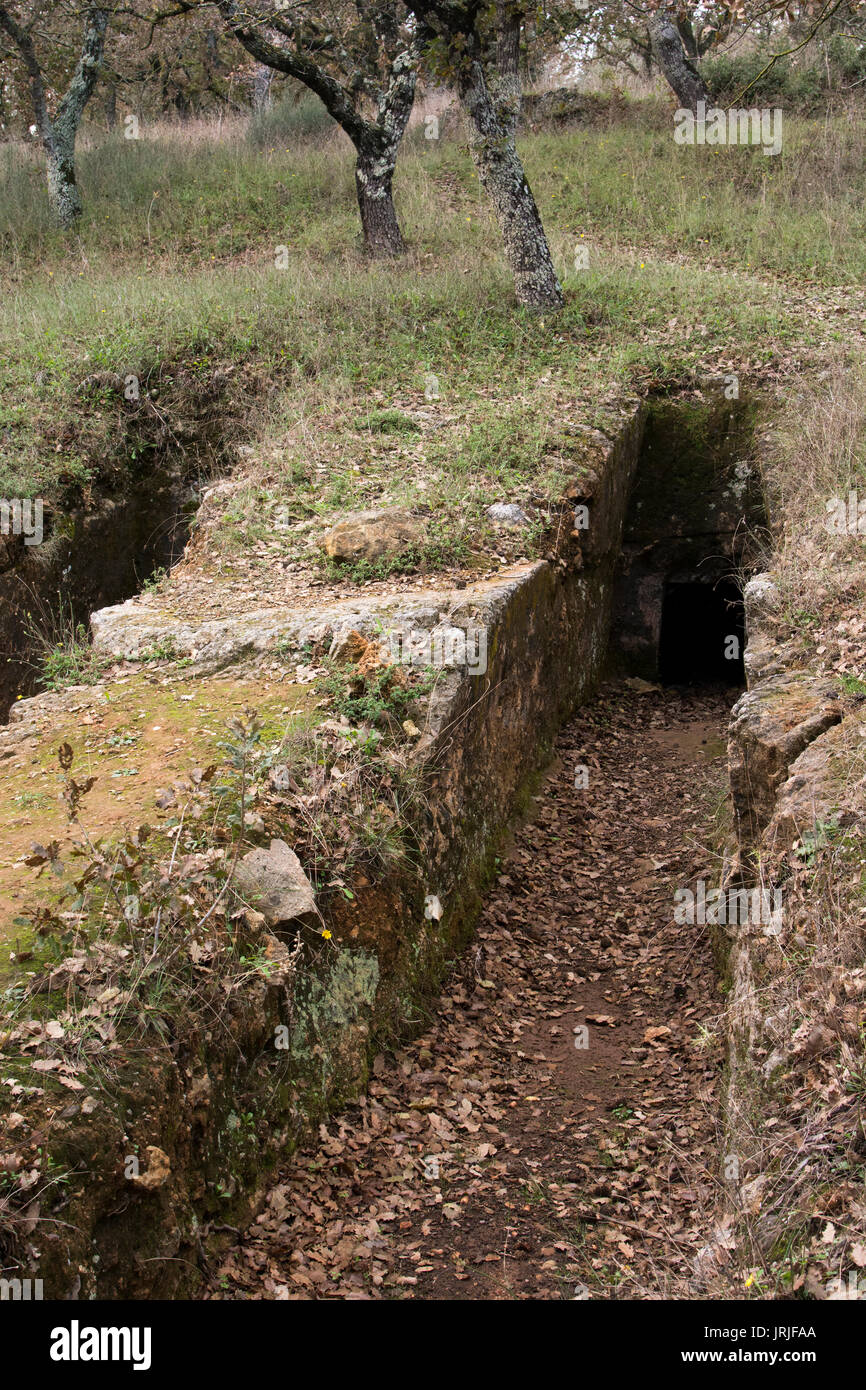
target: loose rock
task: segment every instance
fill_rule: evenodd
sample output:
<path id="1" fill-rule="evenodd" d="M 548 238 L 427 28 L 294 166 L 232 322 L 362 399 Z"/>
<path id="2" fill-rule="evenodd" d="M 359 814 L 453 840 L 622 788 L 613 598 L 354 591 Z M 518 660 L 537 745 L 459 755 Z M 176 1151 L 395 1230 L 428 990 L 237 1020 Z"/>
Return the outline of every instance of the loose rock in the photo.
<path id="1" fill-rule="evenodd" d="M 400 554 L 411 546 L 423 543 L 426 537 L 426 526 L 405 508 L 391 508 L 382 510 L 371 510 L 349 514 L 339 523 L 324 533 L 319 543 L 327 555 L 339 561 L 373 560 Z"/>
<path id="2" fill-rule="evenodd" d="M 276 839 L 271 841 L 270 849 L 255 849 L 238 862 L 235 876 L 235 887 L 264 917 L 268 927 L 317 920 L 317 913 L 314 891 L 296 854 L 284 841 Z"/>

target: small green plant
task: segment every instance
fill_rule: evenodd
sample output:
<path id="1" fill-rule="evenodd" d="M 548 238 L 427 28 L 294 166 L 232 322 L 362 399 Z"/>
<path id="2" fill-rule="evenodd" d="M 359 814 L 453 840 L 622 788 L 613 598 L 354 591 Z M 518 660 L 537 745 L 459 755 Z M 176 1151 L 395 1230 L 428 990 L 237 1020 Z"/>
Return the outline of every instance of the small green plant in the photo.
<path id="1" fill-rule="evenodd" d="M 170 633 L 160 638 L 150 646 L 142 650 L 138 659 L 143 662 L 174 660 L 178 654 L 175 636 Z"/>
<path id="2" fill-rule="evenodd" d="M 348 730 L 347 739 L 360 754 L 367 759 L 373 759 L 379 751 L 383 740 L 383 735 L 375 729 L 353 729 Z"/>
<path id="3" fill-rule="evenodd" d="M 329 698 L 336 711 L 347 718 L 354 725 L 371 725 L 393 730 L 395 721 L 401 725 L 407 719 L 414 704 L 432 691 L 435 681 L 435 672 L 425 671 L 423 676 L 407 675 L 405 668 L 386 665 L 363 675 L 355 667 L 327 658 L 322 665 L 327 674 L 318 678 L 316 684 L 321 693 Z M 369 740 L 366 751 L 370 751 Z"/>
<path id="4" fill-rule="evenodd" d="M 161 588 L 168 575 L 168 570 L 164 567 L 157 567 L 143 583 L 141 587 L 141 593 L 146 594 L 156 592 Z"/>
<path id="5" fill-rule="evenodd" d="M 117 730 L 108 736 L 106 744 L 109 748 L 114 749 L 129 747 L 137 743 L 140 738 L 140 733 L 135 730 L 127 729 L 129 730 Z"/>
<path id="6" fill-rule="evenodd" d="M 832 843 L 839 829 L 838 819 L 831 818 L 826 821 L 818 820 L 813 829 L 802 834 L 799 842 L 794 851 L 797 858 L 811 868 L 815 867 L 819 853 Z"/>
<path id="7" fill-rule="evenodd" d="M 33 655 L 33 663 L 39 684 L 45 689 L 57 691 L 72 685 L 95 684 L 111 661 L 108 657 L 96 657 L 93 651 L 87 626 L 76 618 L 71 599 L 58 592 L 56 608 L 37 600 L 36 612 L 26 614 L 25 629 Z"/>
<path id="8" fill-rule="evenodd" d="M 414 420 L 397 410 L 372 410 L 358 422 L 358 428 L 374 433 L 388 435 L 411 434 L 420 432 L 420 427 Z"/>
<path id="9" fill-rule="evenodd" d="M 214 785 L 214 793 L 221 799 L 223 814 L 227 824 L 233 828 L 239 837 L 243 836 L 244 819 L 246 808 L 246 790 L 249 783 L 253 763 L 260 752 L 262 737 L 262 727 L 258 717 L 254 711 L 246 709 L 242 716 L 232 719 L 229 724 L 229 737 L 221 741 L 218 746 L 224 760 L 223 765 L 229 776 L 218 779 Z M 212 766 L 202 775 L 209 780 L 218 769 Z"/>
<path id="10" fill-rule="evenodd" d="M 43 683 L 47 689 L 58 690 L 68 685 L 84 683 L 90 667 L 91 650 L 89 645 L 87 629 L 82 624 L 78 624 L 69 639 L 64 643 L 46 651 L 42 663 Z"/>

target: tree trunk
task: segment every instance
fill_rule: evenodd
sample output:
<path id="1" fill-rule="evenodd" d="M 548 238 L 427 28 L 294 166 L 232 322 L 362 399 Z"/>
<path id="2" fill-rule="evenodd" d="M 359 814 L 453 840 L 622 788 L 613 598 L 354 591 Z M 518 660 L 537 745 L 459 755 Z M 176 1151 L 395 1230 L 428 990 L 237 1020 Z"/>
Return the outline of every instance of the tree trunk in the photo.
<path id="1" fill-rule="evenodd" d="M 74 154 L 74 143 L 70 145 L 54 136 L 47 150 L 47 176 L 49 201 L 53 216 L 62 228 L 69 230 L 82 214 L 82 204 L 80 194 L 76 184 Z"/>
<path id="2" fill-rule="evenodd" d="M 75 148 L 78 130 L 84 110 L 93 92 L 101 66 L 108 23 L 108 12 L 95 0 L 86 11 L 83 41 L 79 60 L 53 119 L 49 116 L 43 81 L 32 50 L 31 84 L 37 121 L 47 158 L 47 175 L 49 199 L 53 215 L 63 229 L 69 229 L 76 223 L 82 212 L 82 201 L 76 184 L 75 163 Z"/>
<path id="3" fill-rule="evenodd" d="M 481 184 L 491 201 L 503 239 L 505 254 L 513 275 L 518 303 L 535 310 L 559 310 L 564 304 L 563 292 L 557 277 L 541 219 L 515 144 L 516 111 L 513 107 L 513 84 L 508 74 L 501 74 L 497 89 L 501 109 L 497 111 L 480 62 L 474 60 L 464 68 L 460 83 L 460 96 L 470 124 L 470 148 Z"/>
<path id="4" fill-rule="evenodd" d="M 318 96 L 329 113 L 351 139 L 356 149 L 356 189 L 366 251 L 376 258 L 390 258 L 406 252 L 393 202 L 392 183 L 399 146 L 407 125 L 414 99 L 418 62 L 422 47 L 422 24 L 402 49 L 398 43 L 378 97 L 375 124 L 362 114 L 360 93 L 368 89 L 366 83 L 344 85 L 324 70 L 301 48 L 281 48 L 269 40 L 268 31 L 246 26 L 235 0 L 214 0 L 232 34 L 257 61 L 295 78 Z M 384 23 L 376 32 L 387 51 L 399 31 L 384 5 L 378 19 Z M 359 62 L 358 79 L 363 78 L 364 68 Z"/>
<path id="5" fill-rule="evenodd" d="M 652 16 L 649 22 L 653 53 L 660 69 L 674 92 L 682 108 L 696 112 L 698 101 L 708 101 L 708 93 L 702 78 L 693 63 L 687 58 L 679 32 L 670 18 L 662 13 Z"/>
<path id="6" fill-rule="evenodd" d="M 257 63 L 253 74 L 252 103 L 254 112 L 258 114 L 270 110 L 272 103 L 271 89 L 273 74 L 273 69 L 262 63 Z"/>
<path id="7" fill-rule="evenodd" d="M 686 56 L 693 63 L 697 61 L 699 57 L 698 45 L 691 20 L 686 16 L 677 19 L 676 27 L 681 39 Z"/>
<path id="8" fill-rule="evenodd" d="M 362 225 L 365 250 L 373 257 L 379 259 L 395 257 L 404 253 L 406 249 L 393 202 L 392 185 L 396 154 L 383 154 L 364 147 L 358 151 L 355 173 L 357 195 Z"/>

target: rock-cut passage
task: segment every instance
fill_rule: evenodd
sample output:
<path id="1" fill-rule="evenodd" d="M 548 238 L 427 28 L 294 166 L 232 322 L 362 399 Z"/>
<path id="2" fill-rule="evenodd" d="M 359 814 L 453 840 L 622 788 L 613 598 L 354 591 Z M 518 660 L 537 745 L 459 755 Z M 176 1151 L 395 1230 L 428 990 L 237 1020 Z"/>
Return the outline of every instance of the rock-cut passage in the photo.
<path id="1" fill-rule="evenodd" d="M 721 1004 L 707 928 L 674 923 L 674 890 L 713 873 L 712 855 L 701 839 L 725 786 L 724 730 L 730 701 L 723 692 L 658 688 L 641 693 L 608 685 L 559 736 L 554 763 L 499 869 L 476 934 L 415 1040 L 398 1053 L 377 1057 L 368 1096 L 320 1129 L 315 1141 L 295 1154 L 269 1191 L 258 1221 L 211 1265 L 209 1298 L 326 1299 L 534 1299 L 694 1297 L 693 1264 L 717 1186 L 717 1122 L 721 1056 L 718 1022 Z"/>

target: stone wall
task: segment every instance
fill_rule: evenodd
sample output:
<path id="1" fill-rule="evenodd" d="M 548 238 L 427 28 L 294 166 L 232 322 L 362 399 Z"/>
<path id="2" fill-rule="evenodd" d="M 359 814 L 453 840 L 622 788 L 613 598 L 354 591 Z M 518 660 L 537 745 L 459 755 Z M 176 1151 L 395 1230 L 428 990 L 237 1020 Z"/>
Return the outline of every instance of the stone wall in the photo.
<path id="1" fill-rule="evenodd" d="M 617 581 L 617 635 L 611 661 L 629 672 L 650 679 L 658 678 L 663 599 L 670 582 L 713 584 L 748 561 L 747 546 L 755 528 L 764 521 L 758 471 L 752 457 L 753 405 L 743 400 L 726 400 L 722 389 L 710 390 L 704 400 L 661 399 L 650 406 L 635 486 L 626 521 Z"/>
<path id="2" fill-rule="evenodd" d="M 554 557 L 504 569 L 499 577 L 455 591 L 397 600 L 323 604 L 318 613 L 264 615 L 258 624 L 239 616 L 240 633 L 226 627 L 189 639 L 206 666 L 238 668 L 283 631 L 311 640 L 328 630 L 337 646 L 347 631 L 437 623 L 484 628 L 487 644 L 486 670 L 444 670 L 433 691 L 416 756 L 424 776 L 426 812 L 417 827 L 421 848 L 416 869 L 353 882 L 353 894 L 329 916 L 330 949 L 296 967 L 289 954 L 291 938 L 266 943 L 275 965 L 268 979 L 255 974 L 229 997 L 218 1027 L 180 1018 L 164 1047 L 144 1042 L 117 1062 L 98 1094 L 70 1095 L 47 1070 L 35 1095 L 29 1057 L 15 1065 L 13 1105 L 31 1133 L 37 1128 L 62 1182 L 47 1190 L 25 1244 L 22 1268 L 43 1279 L 50 1298 L 181 1296 L 195 1288 L 203 1246 L 225 1225 L 243 1225 L 274 1167 L 308 1125 L 357 1094 L 365 1085 L 371 1052 L 412 1025 L 420 1001 L 434 990 L 472 928 L 495 852 L 528 784 L 545 761 L 558 727 L 591 692 L 602 670 L 611 618 L 614 573 L 626 507 L 643 431 L 643 410 L 635 403 L 615 440 L 596 439 L 594 462 L 577 477 L 562 508 Z M 166 634 L 151 631 L 148 605 L 131 602 L 100 616 L 96 629 L 104 650 L 131 651 Z M 293 1044 L 287 1051 L 274 1048 L 275 1031 L 288 1026 Z M 573 528 L 573 505 L 588 507 L 588 529 Z M 123 1155 L 139 1156 L 139 1173 L 127 1175 Z M 5 1133 L 0 1150 L 16 1141 Z M 21 1259 L 20 1241 L 9 1257 Z"/>
<path id="3" fill-rule="evenodd" d="M 866 981 L 863 914 L 858 901 L 866 789 L 856 767 L 863 723 L 862 696 L 850 696 L 840 683 L 804 670 L 793 646 L 774 643 L 772 618 L 780 599 L 770 574 L 759 574 L 745 588 L 748 689 L 734 707 L 728 738 L 734 840 L 723 868 L 722 887 L 756 886 L 780 894 L 781 912 L 773 923 L 728 925 L 723 951 L 729 988 L 726 1014 L 727 1066 L 723 1121 L 721 1221 L 699 1260 L 698 1274 L 710 1290 L 726 1290 L 731 1274 L 766 1263 L 798 1268 L 798 1247 L 808 1245 L 810 1224 L 822 1210 L 822 1198 L 856 1162 L 848 1148 L 855 1147 L 862 1120 L 857 1088 L 844 1082 L 860 1075 Z M 817 1299 L 832 1296 L 814 1272 L 801 1269 L 798 1286 Z M 832 1266 L 836 1228 L 819 1222 L 827 1237 L 821 1248 Z"/>

